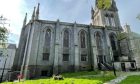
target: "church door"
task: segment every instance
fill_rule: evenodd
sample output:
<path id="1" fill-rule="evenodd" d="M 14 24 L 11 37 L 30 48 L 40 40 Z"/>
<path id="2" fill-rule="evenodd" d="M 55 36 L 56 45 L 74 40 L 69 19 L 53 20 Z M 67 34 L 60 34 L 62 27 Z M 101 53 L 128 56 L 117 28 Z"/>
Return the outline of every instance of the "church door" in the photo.
<path id="1" fill-rule="evenodd" d="M 97 59 L 98 61 L 97 60 L 98 64 L 98 69 L 101 70 L 103 68 L 101 66 L 103 65 L 100 65 L 104 63 L 103 59 L 103 55 L 98 55 Z"/>
<path id="2" fill-rule="evenodd" d="M 98 57 L 99 62 L 98 60 L 99 63 L 104 63 L 103 57 L 104 56 L 100 55 Z"/>
<path id="3" fill-rule="evenodd" d="M 125 64 L 126 63 L 121 63 L 121 65 L 122 71 L 126 71 Z"/>

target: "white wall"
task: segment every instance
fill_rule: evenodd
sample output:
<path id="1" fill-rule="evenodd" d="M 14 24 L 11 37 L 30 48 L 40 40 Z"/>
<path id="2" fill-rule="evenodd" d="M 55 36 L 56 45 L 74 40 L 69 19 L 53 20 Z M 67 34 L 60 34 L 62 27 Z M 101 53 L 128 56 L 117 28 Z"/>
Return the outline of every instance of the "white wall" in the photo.
<path id="1" fill-rule="evenodd" d="M 12 48 L 9 47 L 10 44 L 6 44 L 6 49 L 5 49 L 1 47 L 0 49 L 0 53 L 2 53 L 2 55 L 0 55 L 0 77 L 2 74 L 5 62 L 6 60 L 5 70 L 4 71 L 4 75 L 6 75 L 8 71 L 10 71 L 13 65 L 13 63 L 15 55 L 16 49 L 16 45 L 14 49 L 14 47 Z"/>

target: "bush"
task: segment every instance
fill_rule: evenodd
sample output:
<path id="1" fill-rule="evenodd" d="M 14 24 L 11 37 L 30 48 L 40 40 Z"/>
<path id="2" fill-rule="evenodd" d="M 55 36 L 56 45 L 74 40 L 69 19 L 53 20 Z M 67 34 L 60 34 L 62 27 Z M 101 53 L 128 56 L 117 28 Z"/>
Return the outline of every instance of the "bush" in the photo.
<path id="1" fill-rule="evenodd" d="M 53 75 L 53 79 L 56 80 L 63 80 L 64 79 L 62 75 Z"/>

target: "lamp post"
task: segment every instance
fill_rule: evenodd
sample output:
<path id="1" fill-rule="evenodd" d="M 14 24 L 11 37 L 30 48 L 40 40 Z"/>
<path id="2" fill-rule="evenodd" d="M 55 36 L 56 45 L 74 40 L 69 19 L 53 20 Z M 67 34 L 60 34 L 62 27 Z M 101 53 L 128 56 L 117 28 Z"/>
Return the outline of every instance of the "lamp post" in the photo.
<path id="1" fill-rule="evenodd" d="M 111 61 L 113 66 L 113 70 L 114 76 L 116 76 L 116 72 L 114 64 L 114 58 L 113 57 L 111 48 L 109 46 L 110 54 L 111 58 L 112 57 Z"/>
<path id="2" fill-rule="evenodd" d="M 113 71 L 115 77 L 116 75 L 116 71 L 114 65 L 114 60 L 112 59 Z"/>

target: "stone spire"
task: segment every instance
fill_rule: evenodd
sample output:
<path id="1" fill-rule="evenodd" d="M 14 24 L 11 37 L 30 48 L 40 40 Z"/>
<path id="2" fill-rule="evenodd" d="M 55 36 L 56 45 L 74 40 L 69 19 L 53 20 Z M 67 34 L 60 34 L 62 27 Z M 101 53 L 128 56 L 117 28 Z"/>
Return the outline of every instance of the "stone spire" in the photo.
<path id="1" fill-rule="evenodd" d="M 36 20 L 40 19 L 39 18 L 39 8 L 40 4 L 39 2 L 37 7 L 35 19 Z"/>
<path id="2" fill-rule="evenodd" d="M 132 32 L 131 31 L 130 25 L 127 24 L 127 22 L 124 26 L 124 31 L 128 33 Z"/>
<path id="3" fill-rule="evenodd" d="M 91 19 L 94 19 L 94 12 L 95 12 L 92 6 L 91 9 Z"/>
<path id="4" fill-rule="evenodd" d="M 34 21 L 35 19 L 35 11 L 36 7 L 34 7 L 34 8 L 31 21 Z"/>
<path id="5" fill-rule="evenodd" d="M 26 24 L 27 20 L 27 14 L 26 12 L 25 17 L 23 23 L 23 28 Z"/>
<path id="6" fill-rule="evenodd" d="M 110 9 L 115 10 L 113 11 L 118 11 L 115 0 L 112 0 Z"/>

